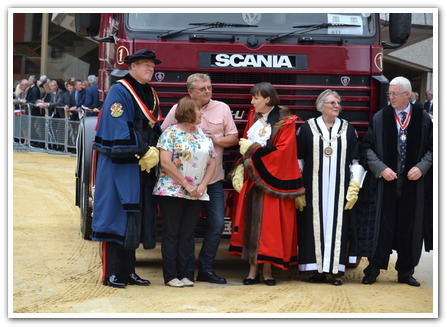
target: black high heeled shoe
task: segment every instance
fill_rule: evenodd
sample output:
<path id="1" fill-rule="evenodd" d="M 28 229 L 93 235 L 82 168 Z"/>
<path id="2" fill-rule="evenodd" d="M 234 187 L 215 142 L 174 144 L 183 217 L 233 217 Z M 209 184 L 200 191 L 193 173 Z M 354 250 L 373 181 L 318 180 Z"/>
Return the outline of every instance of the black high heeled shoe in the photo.
<path id="1" fill-rule="evenodd" d="M 246 278 L 242 281 L 243 285 L 253 285 L 259 283 L 259 275 L 257 275 L 254 279 L 252 278 Z"/>
<path id="2" fill-rule="evenodd" d="M 274 279 L 264 279 L 264 281 L 265 285 L 270 286 L 275 286 L 276 284 L 276 280 Z"/>

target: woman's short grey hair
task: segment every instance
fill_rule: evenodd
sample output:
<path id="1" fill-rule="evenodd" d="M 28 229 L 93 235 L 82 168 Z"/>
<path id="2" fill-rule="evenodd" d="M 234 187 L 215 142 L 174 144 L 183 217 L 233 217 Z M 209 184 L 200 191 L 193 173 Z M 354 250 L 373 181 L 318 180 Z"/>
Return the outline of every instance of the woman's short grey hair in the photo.
<path id="1" fill-rule="evenodd" d="M 334 97 L 338 98 L 341 103 L 341 98 L 339 94 L 335 91 L 328 89 L 327 89 L 321 93 L 320 94 L 317 99 L 316 102 L 316 109 L 320 112 L 322 112 L 324 105 L 324 103 L 329 95 L 333 95 Z"/>
<path id="2" fill-rule="evenodd" d="M 393 86 L 400 85 L 402 90 L 402 92 L 412 92 L 412 88 L 411 83 L 407 78 L 400 76 L 398 76 L 391 80 L 390 84 L 388 85 Z"/>

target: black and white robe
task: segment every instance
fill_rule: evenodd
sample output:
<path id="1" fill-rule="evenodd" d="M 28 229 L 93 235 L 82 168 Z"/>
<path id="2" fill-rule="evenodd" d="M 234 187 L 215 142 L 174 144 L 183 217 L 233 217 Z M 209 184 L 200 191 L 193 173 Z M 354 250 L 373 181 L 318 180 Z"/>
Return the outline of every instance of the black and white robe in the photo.
<path id="1" fill-rule="evenodd" d="M 321 116 L 309 120 L 301 127 L 297 134 L 298 158 L 304 161 L 302 176 L 306 193 L 306 200 L 307 204 L 303 212 L 298 212 L 298 241 L 299 249 L 298 253 L 299 271 L 337 274 L 345 271 L 345 265 L 347 258 L 348 230 L 348 215 L 344 209 L 346 202 L 346 192 L 348 188 L 350 179 L 350 165 L 358 156 L 358 141 L 356 131 L 347 121 L 336 118 L 333 126 L 330 131 L 326 127 Z M 324 150 L 329 146 L 333 149 L 331 156 L 325 155 Z"/>

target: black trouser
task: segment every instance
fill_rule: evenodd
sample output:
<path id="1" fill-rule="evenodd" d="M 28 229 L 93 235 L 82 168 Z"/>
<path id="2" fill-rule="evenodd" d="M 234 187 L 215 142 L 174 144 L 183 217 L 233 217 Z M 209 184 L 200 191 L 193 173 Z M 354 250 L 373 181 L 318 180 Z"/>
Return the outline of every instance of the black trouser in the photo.
<path id="1" fill-rule="evenodd" d="M 158 200 L 163 216 L 163 227 L 161 248 L 163 261 L 163 272 L 164 282 L 166 283 L 173 279 L 177 278 L 181 279 L 188 276 L 188 260 L 190 252 L 191 244 L 194 238 L 194 232 L 198 218 L 203 206 L 203 201 L 199 200 L 191 200 L 167 196 L 159 196 Z"/>
<path id="2" fill-rule="evenodd" d="M 412 210 L 408 206 L 409 201 L 402 201 L 401 197 L 402 191 L 403 177 L 401 174 L 396 182 L 396 191 L 384 190 L 383 198 L 392 200 L 387 202 L 387 206 L 382 205 L 379 230 L 379 237 L 377 246 L 373 256 L 370 260 L 370 265 L 374 267 L 367 270 L 374 275 L 377 269 L 387 269 L 390 255 L 395 247 L 397 254 L 396 269 L 401 277 L 411 276 L 414 271 L 414 264 L 412 263 L 413 237 L 413 227 L 412 215 L 407 211 Z"/>
<path id="3" fill-rule="evenodd" d="M 106 280 L 110 275 L 116 275 L 120 281 L 126 281 L 129 275 L 135 272 L 135 263 L 136 259 L 135 254 L 135 249 L 131 249 L 125 248 L 121 245 L 115 242 L 102 242 L 103 277 L 102 275 L 102 280 Z"/>

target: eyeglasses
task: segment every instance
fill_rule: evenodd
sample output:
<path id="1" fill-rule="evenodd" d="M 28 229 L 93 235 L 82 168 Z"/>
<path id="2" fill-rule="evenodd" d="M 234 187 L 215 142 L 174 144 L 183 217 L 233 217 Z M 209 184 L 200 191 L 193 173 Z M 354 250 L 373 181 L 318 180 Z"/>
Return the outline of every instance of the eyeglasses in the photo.
<path id="1" fill-rule="evenodd" d="M 406 93 L 406 91 L 402 91 L 404 92 L 386 92 L 386 95 L 389 97 L 395 97 L 402 94 Z"/>
<path id="2" fill-rule="evenodd" d="M 196 89 L 200 92 L 202 92 L 202 93 L 207 91 L 207 90 L 211 92 L 213 88 L 211 87 L 213 86 L 206 86 L 208 87 L 197 88 L 193 88 L 191 89 Z"/>
<path id="3" fill-rule="evenodd" d="M 340 106 L 341 106 L 341 102 L 336 101 L 333 101 L 329 102 L 324 102 L 325 104 L 329 104 L 333 106 L 339 105 Z"/>

